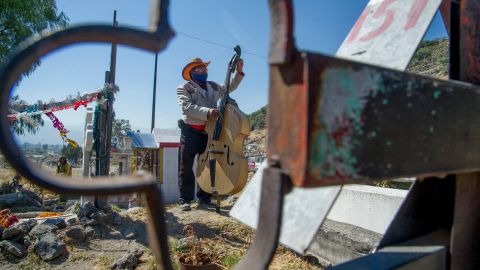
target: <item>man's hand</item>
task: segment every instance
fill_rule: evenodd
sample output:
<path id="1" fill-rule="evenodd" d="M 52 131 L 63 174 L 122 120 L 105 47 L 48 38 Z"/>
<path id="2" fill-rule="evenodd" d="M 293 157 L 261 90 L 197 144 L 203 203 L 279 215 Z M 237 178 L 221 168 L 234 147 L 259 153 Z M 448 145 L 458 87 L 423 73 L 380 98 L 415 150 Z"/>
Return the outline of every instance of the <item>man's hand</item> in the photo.
<path id="1" fill-rule="evenodd" d="M 243 72 L 243 64 L 244 66 L 243 59 L 241 58 L 239 58 L 237 62 L 237 66 L 236 69 L 238 73 L 242 74 Z"/>
<path id="2" fill-rule="evenodd" d="M 212 117 L 216 117 L 215 118 L 219 116 L 220 115 L 220 111 L 217 109 L 210 109 L 208 113 L 208 118 Z"/>

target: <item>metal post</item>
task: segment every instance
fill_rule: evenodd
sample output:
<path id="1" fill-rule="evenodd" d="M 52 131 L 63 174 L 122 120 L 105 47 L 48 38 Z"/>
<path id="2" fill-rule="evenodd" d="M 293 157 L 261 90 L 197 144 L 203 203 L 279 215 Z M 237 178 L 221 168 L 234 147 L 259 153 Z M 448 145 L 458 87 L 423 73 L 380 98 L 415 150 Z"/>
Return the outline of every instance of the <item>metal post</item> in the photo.
<path id="1" fill-rule="evenodd" d="M 151 126 L 151 130 L 152 132 L 155 126 L 155 115 L 156 97 L 156 90 L 157 72 L 158 54 L 157 52 L 155 55 L 154 75 L 153 89 L 152 108 L 152 115 Z"/>
<path id="2" fill-rule="evenodd" d="M 480 212 L 477 210 L 480 206 L 480 199 L 478 195 L 480 191 L 480 172 L 470 172 L 472 173 L 457 174 L 454 213 L 454 219 L 451 236 L 451 269 L 479 269 L 480 265 L 480 258 L 478 255 L 480 251 Z M 451 1 L 451 30 L 450 34 L 453 39 L 455 33 L 455 38 L 450 46 L 457 50 L 454 55 L 452 52 L 450 61 L 456 68 L 450 77 L 454 79 L 476 84 L 480 83 L 479 71 L 480 48 L 477 43 L 480 36 L 478 31 L 480 24 L 477 19 L 480 12 L 480 5 L 478 1 L 474 0 L 462 0 L 461 2 Z"/>
<path id="3" fill-rule="evenodd" d="M 112 134 L 113 110 L 113 106 L 114 96 L 112 92 L 108 98 L 105 108 L 101 108 L 100 113 L 99 121 L 100 137 L 99 143 L 97 144 L 101 155 L 99 155 L 97 151 L 97 157 L 100 156 L 98 165 L 99 169 L 96 171 L 97 175 L 109 175 L 110 167 L 111 136 Z M 111 53 L 110 70 L 106 72 L 105 77 L 105 82 L 111 84 L 115 84 L 116 66 L 117 43 L 112 43 L 111 49 Z M 100 206 L 106 203 L 107 201 L 106 197 L 95 196 L 95 206 Z M 116 19 L 116 10 L 114 11 L 113 26 L 118 28 L 118 23 Z"/>
<path id="4" fill-rule="evenodd" d="M 107 119 L 106 123 L 105 142 L 105 167 L 104 171 L 105 175 L 109 175 L 110 163 L 111 139 L 112 132 L 113 112 L 113 105 L 114 97 L 113 92 L 109 97 L 107 105 Z M 112 42 L 111 55 L 110 70 L 109 83 L 115 84 L 116 68 L 116 64 L 117 44 Z M 118 27 L 118 23 L 116 20 L 116 11 L 115 9 L 113 23 L 114 27 Z"/>

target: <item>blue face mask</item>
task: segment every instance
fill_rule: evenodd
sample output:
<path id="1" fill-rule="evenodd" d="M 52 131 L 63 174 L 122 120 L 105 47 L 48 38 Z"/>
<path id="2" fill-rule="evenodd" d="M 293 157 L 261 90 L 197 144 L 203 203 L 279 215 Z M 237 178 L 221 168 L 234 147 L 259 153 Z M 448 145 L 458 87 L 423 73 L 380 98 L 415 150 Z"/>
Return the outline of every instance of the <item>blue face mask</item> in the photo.
<path id="1" fill-rule="evenodd" d="M 201 84 L 206 84 L 207 80 L 208 74 L 191 74 L 192 79 L 196 82 L 200 83 Z"/>

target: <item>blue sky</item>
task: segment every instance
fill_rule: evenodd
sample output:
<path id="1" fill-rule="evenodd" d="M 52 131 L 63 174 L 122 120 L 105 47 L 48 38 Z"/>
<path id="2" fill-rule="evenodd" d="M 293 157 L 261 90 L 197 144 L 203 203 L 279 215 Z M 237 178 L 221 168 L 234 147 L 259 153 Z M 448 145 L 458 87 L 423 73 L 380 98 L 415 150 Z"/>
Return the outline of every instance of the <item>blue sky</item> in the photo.
<path id="1" fill-rule="evenodd" d="M 246 76 L 239 88 L 232 96 L 239 104 L 241 109 L 248 114 L 267 104 L 268 92 L 268 66 L 267 62 L 269 35 L 269 16 L 267 0 L 245 0 L 241 1 L 209 0 L 196 1 L 176 0 L 170 3 L 170 22 L 173 29 L 177 34 L 170 42 L 167 49 L 159 54 L 157 78 L 156 118 L 155 128 L 176 128 L 176 122 L 181 114 L 176 95 L 176 87 L 184 82 L 181 76 L 182 67 L 195 56 L 212 62 L 209 67 L 209 79 L 223 84 L 227 63 L 233 52 L 233 47 L 238 44 L 242 47 Z M 93 91 L 102 86 L 104 81 L 104 71 L 109 69 L 110 53 L 110 44 L 90 44 L 69 47 L 51 54 L 42 59 L 42 65 L 29 77 L 24 79 L 16 91 L 20 98 L 32 102 L 39 100 L 47 101 L 51 99 L 62 100 L 66 95 Z M 367 0 L 340 0 L 334 1 L 294 0 L 296 45 L 300 49 L 333 55 L 344 39 L 367 3 Z M 117 56 L 117 66 L 116 83 L 121 88 L 114 105 L 117 117 L 130 120 L 133 128 L 148 132 L 151 124 L 154 54 L 140 50 L 119 46 Z M 104 0 L 85 0 L 81 1 L 57 0 L 57 7 L 69 17 L 71 26 L 89 23 L 112 24 L 113 10 L 117 10 L 117 19 L 120 25 L 132 26 L 144 29 L 148 27 L 150 1 Z M 82 140 L 80 130 L 84 126 L 85 109 L 55 113 L 68 129 L 72 130 L 72 137 L 78 141 Z M 62 143 L 48 118 L 44 116 L 45 124 L 38 135 L 20 138 L 21 141 L 49 143 Z M 447 36 L 438 13 L 425 37 L 431 39 Z"/>

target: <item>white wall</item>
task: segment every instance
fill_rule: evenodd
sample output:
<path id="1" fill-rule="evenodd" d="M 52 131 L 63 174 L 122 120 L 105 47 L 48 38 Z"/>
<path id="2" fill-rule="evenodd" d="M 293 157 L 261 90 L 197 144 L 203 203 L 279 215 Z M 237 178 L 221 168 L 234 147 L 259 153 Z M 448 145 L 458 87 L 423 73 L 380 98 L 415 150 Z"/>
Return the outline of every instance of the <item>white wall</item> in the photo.
<path id="1" fill-rule="evenodd" d="M 169 147 L 167 148 L 163 148 L 163 164 L 162 162 L 163 170 L 163 182 L 161 186 L 162 190 L 162 194 L 164 198 L 164 203 L 177 203 L 179 199 L 178 180 L 178 160 L 179 148 L 173 148 Z"/>
<path id="2" fill-rule="evenodd" d="M 348 185 L 343 187 L 335 203 L 327 216 L 328 219 L 354 225 L 360 227 L 382 234 L 384 234 L 389 225 L 404 199 L 408 191 L 404 190 L 386 188 L 361 185 Z"/>

